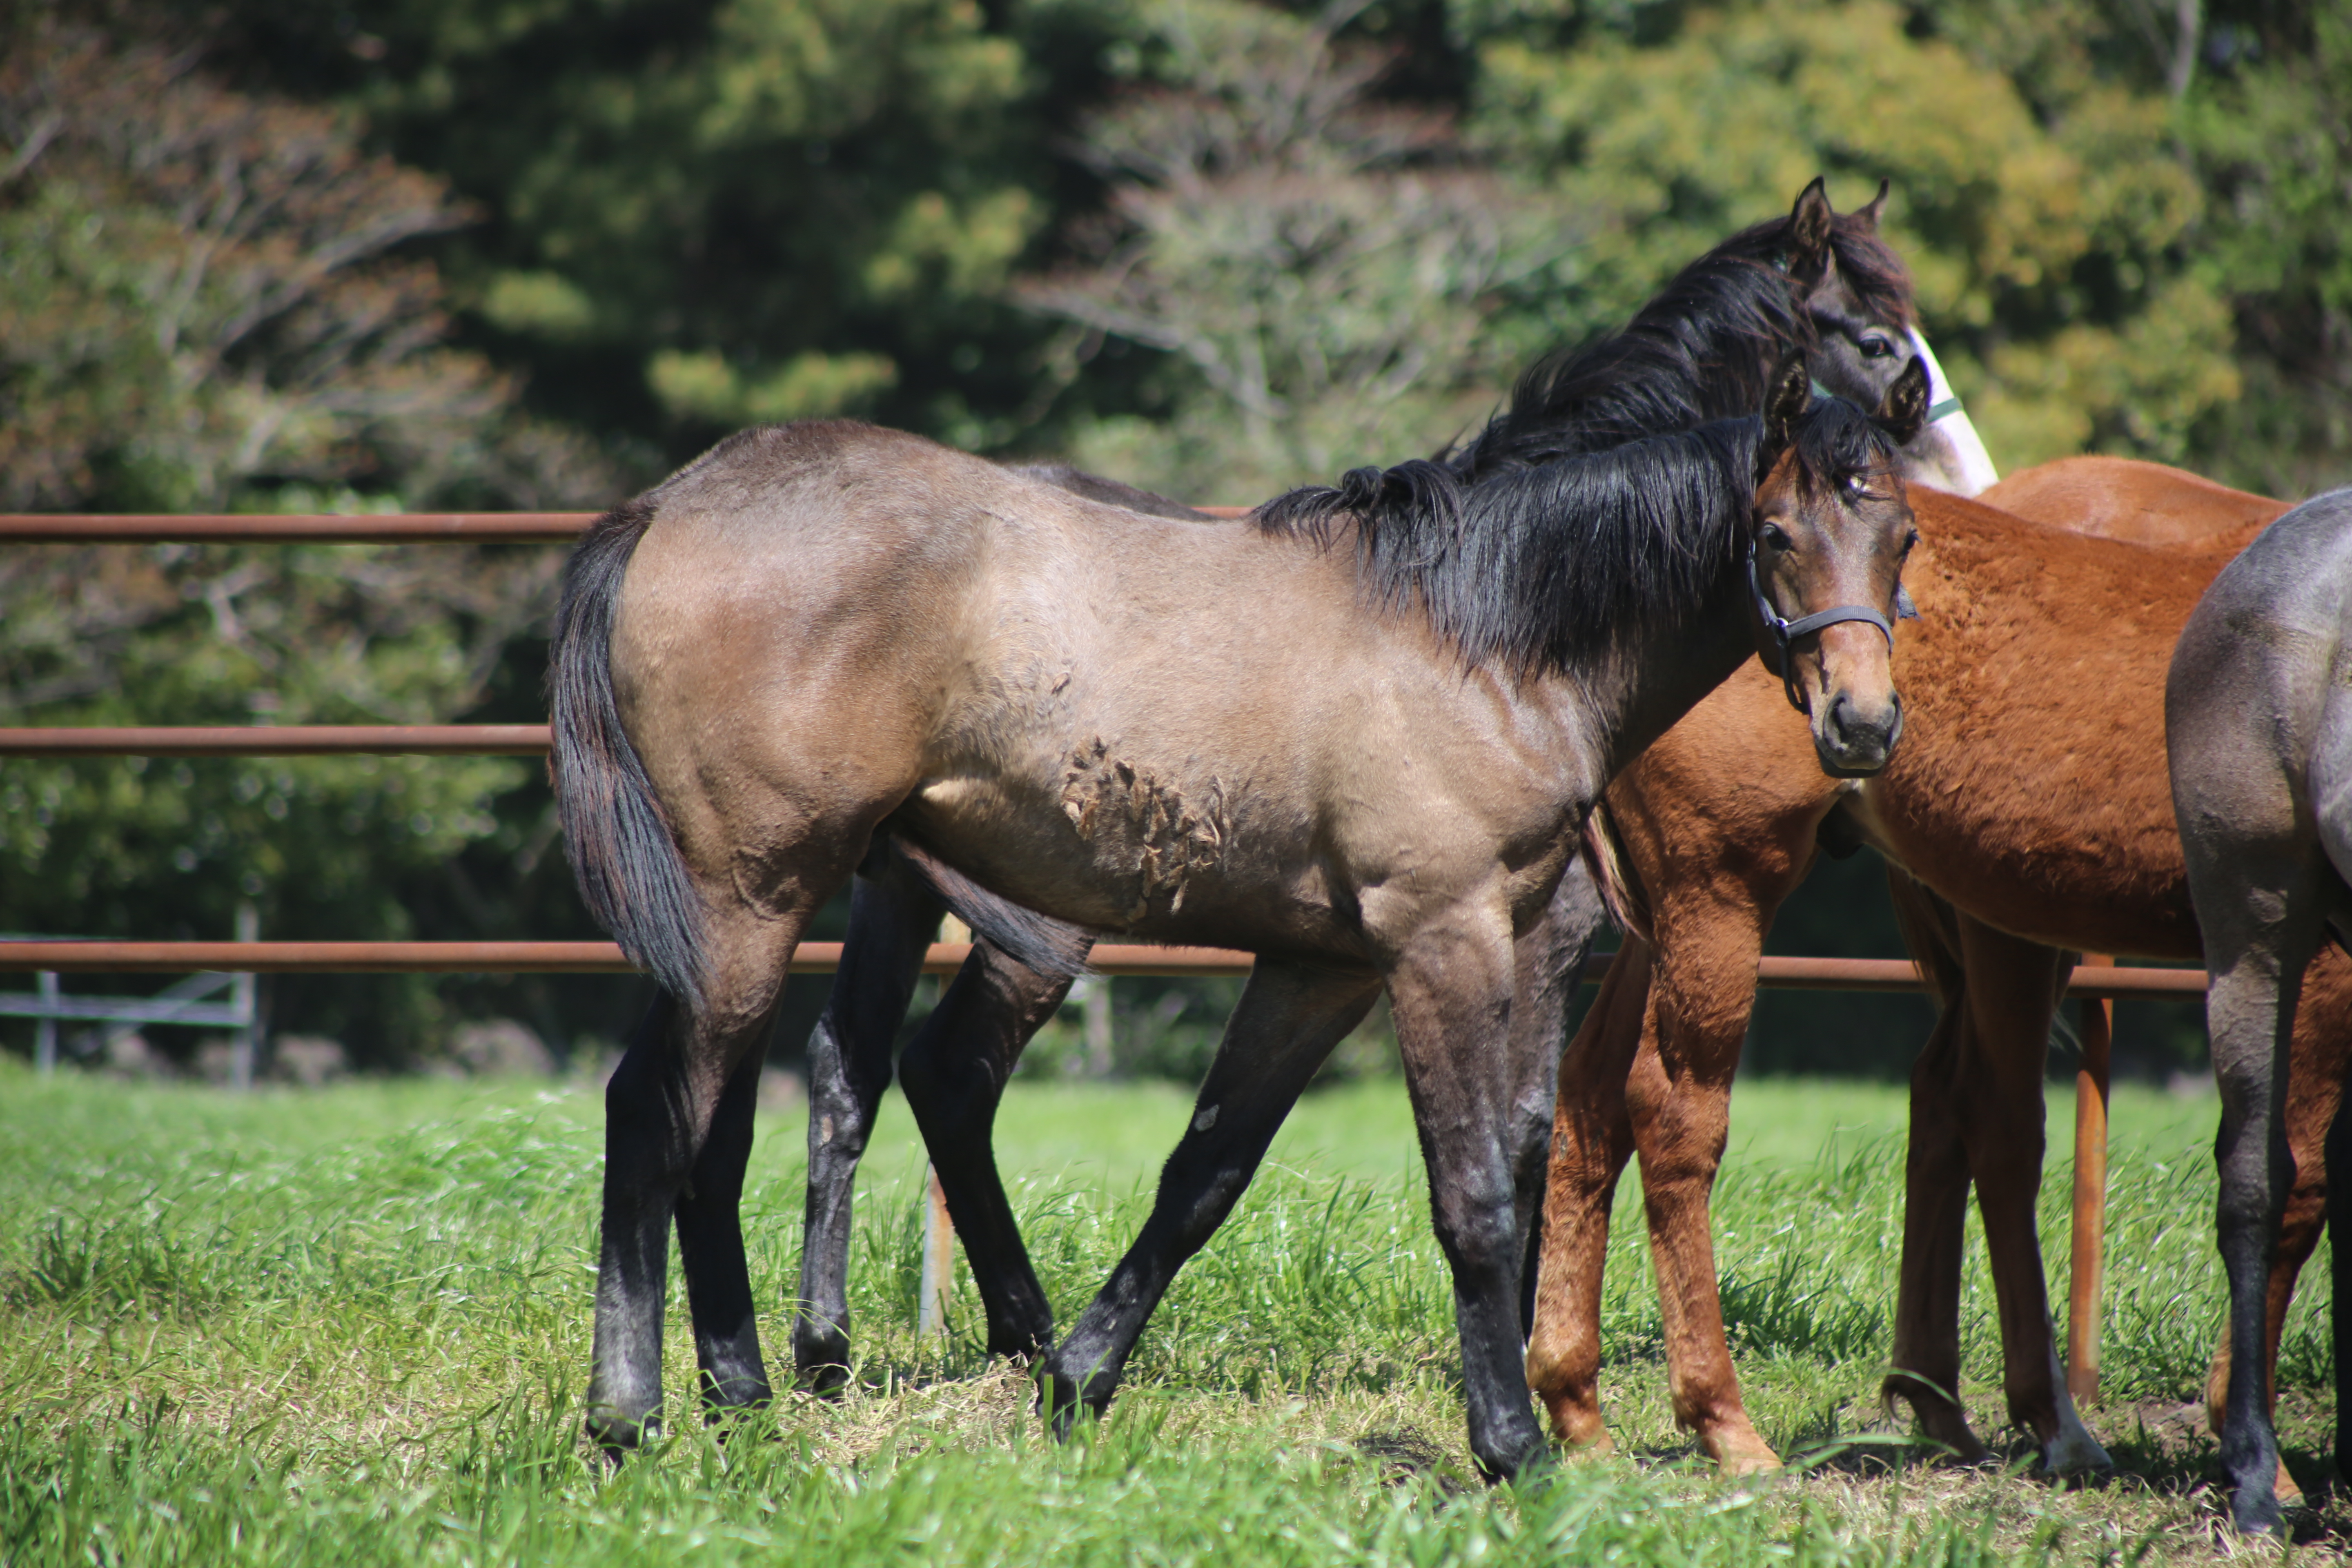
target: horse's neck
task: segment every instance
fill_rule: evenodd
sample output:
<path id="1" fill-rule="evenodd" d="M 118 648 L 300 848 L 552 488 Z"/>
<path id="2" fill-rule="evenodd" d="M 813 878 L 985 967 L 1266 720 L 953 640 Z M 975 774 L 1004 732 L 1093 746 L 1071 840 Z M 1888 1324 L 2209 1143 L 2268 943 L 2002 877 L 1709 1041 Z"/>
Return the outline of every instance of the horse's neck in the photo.
<path id="1" fill-rule="evenodd" d="M 1605 760 L 1604 784 L 1725 681 L 1754 653 L 1754 642 L 1737 574 L 1728 573 L 1690 620 L 1677 626 L 1645 627 L 1622 641 L 1611 658 L 1585 673 L 1579 683 L 1580 699 L 1587 709 L 1595 753 Z"/>

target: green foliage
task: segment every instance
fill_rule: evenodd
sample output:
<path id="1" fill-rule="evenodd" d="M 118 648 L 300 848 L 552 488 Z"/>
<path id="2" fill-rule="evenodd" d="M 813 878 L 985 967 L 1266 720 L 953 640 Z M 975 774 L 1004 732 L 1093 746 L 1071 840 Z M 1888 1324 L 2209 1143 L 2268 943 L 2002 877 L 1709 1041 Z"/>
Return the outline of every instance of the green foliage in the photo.
<path id="1" fill-rule="evenodd" d="M 1570 4 L 1481 12 L 1479 134 L 1497 154 L 1549 172 L 1567 205 L 1616 219 L 1581 258 L 1579 278 L 1548 307 L 1573 330 L 1622 317 L 1677 265 L 1737 226 L 1769 215 L 1816 173 L 1827 173 L 1841 205 L 1859 205 L 1883 177 L 1893 184 L 1886 231 L 1916 276 L 1923 321 L 1998 462 L 2016 468 L 2095 445 L 2178 461 L 2199 418 L 2236 395 L 2226 300 L 2208 278 L 2180 266 L 2176 249 L 2203 208 L 2200 190 L 2165 142 L 2166 102 L 2094 78 L 2073 83 L 2062 104 L 2039 111 L 2012 74 L 1940 37 L 1920 37 L 1901 8 L 1872 0 L 1805 0 L 1805 4 L 1695 5 L 1676 17 L 1644 10 L 1624 24 Z"/>
<path id="2" fill-rule="evenodd" d="M 1876 1412 L 1899 1225 L 1901 1092 L 1814 1084 L 1741 1087 L 1716 1216 L 1734 1351 L 1762 1431 L 1790 1454 L 1832 1445 L 1826 1468 L 1735 1484 L 1691 1466 L 1669 1409 L 1638 1191 L 1619 1202 L 1604 1304 L 1604 1388 L 1622 1455 L 1492 1491 L 1475 1481 L 1465 1451 L 1451 1299 L 1398 1085 L 1360 1086 L 1309 1098 L 1224 1229 L 1177 1279 L 1106 1422 L 1063 1447 L 1043 1437 L 1025 1378 L 981 1356 L 974 1296 L 961 1283 L 943 1341 L 913 1334 L 921 1153 L 895 1097 L 869 1152 L 849 1278 L 859 1365 L 841 1402 L 794 1397 L 719 1433 L 692 1418 L 690 1337 L 671 1335 L 672 1437 L 612 1476 L 578 1442 L 600 1147 L 593 1087 L 490 1091 L 415 1081 L 247 1098 L 57 1079 L 0 1062 L 0 1556 L 14 1563 L 82 1563 L 1057 1562 L 1934 1563 L 2217 1560 L 2209 1441 L 2147 1431 L 2196 1389 L 2221 1300 L 2210 1223 L 2211 1104 L 2118 1092 L 2105 1369 L 2115 1398 L 2086 1415 L 2142 1483 L 2065 1491 L 2016 1473 L 1953 1474 L 1924 1466 Z M 1166 1089 L 1013 1088 L 997 1144 L 1046 1289 L 1065 1316 L 1096 1289 L 1149 1209 L 1150 1168 L 1192 1109 Z M 745 1195 L 761 1334 L 781 1352 L 798 1262 L 802 1118 L 762 1122 Z M 2282 1388 L 2290 1462 L 2315 1480 L 2324 1431 L 2326 1274 L 2315 1262 L 2289 1325 Z M 1999 1430 L 1999 1326 L 1974 1239 L 1963 1302 L 1964 1397 L 1988 1435 Z M 2057 1163 L 2043 1183 L 2045 1252 L 2059 1253 L 2068 1175 Z"/>

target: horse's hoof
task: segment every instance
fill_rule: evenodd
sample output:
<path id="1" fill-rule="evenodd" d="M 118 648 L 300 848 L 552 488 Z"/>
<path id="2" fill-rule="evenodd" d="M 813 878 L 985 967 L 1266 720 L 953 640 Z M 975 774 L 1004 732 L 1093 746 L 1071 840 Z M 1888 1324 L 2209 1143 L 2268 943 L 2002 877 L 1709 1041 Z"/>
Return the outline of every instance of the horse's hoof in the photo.
<path id="1" fill-rule="evenodd" d="M 814 1365 L 802 1365 L 796 1368 L 795 1384 L 803 1391 L 821 1399 L 836 1400 L 842 1397 L 849 1380 L 849 1368 L 842 1363 L 821 1363 Z"/>
<path id="2" fill-rule="evenodd" d="M 2275 1536 L 2283 1532 L 2284 1522 L 2279 1501 L 2267 1486 L 2241 1488 L 2231 1501 L 2231 1522 L 2240 1532 L 2249 1535 Z"/>
<path id="3" fill-rule="evenodd" d="M 1541 1396 L 1554 1437 L 1564 1452 L 1580 1457 L 1603 1456 L 1614 1452 L 1613 1439 L 1604 1421 L 1597 1398 L 1564 1394 L 1556 1398 L 1546 1393 Z"/>
<path id="4" fill-rule="evenodd" d="M 1601 1459 L 1613 1456 L 1616 1452 L 1613 1436 L 1602 1426 L 1594 1434 L 1580 1440 L 1571 1440 L 1564 1436 L 1559 1438 L 1559 1451 L 1564 1458 L 1578 1461 Z"/>
<path id="5" fill-rule="evenodd" d="M 2053 1479 L 2112 1476 L 2116 1468 L 2115 1461 L 2100 1443 L 2077 1422 L 2063 1425 L 2058 1434 L 2044 1445 L 2042 1456 L 2042 1469 Z"/>
<path id="6" fill-rule="evenodd" d="M 657 1411 L 642 1412 L 633 1416 L 614 1409 L 591 1410 L 583 1424 L 584 1435 L 599 1450 L 610 1468 L 617 1468 L 628 1454 L 660 1436 L 660 1418 Z"/>
<path id="7" fill-rule="evenodd" d="M 803 1390 L 822 1398 L 837 1398 L 849 1382 L 850 1348 L 845 1331 L 803 1324 L 794 1336 L 795 1384 Z"/>
<path id="8" fill-rule="evenodd" d="M 1725 1476 L 1742 1477 L 1777 1470 L 1783 1465 L 1780 1457 L 1744 1417 L 1735 1424 L 1727 1422 L 1701 1435 L 1701 1446 Z"/>

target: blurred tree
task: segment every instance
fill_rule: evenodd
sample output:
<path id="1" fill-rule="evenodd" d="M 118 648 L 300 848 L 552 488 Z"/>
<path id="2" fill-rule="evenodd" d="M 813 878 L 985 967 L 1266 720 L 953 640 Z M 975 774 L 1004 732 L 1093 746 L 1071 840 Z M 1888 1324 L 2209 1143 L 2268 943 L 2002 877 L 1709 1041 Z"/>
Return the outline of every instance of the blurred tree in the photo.
<path id="1" fill-rule="evenodd" d="M 1517 366 L 1494 353 L 1517 342 L 1490 330 L 1490 315 L 1507 291 L 1542 274 L 1577 236 L 1559 213 L 1468 159 L 1445 113 L 1379 102 L 1372 91 L 1391 63 L 1383 51 L 1339 44 L 1333 32 L 1360 7 L 1348 3 L 1310 19 L 1242 0 L 1158 0 L 1141 13 L 1132 88 L 1086 121 L 1074 151 L 1109 183 L 1108 211 L 1077 226 L 1072 247 L 1085 259 L 1020 287 L 1026 304 L 1072 321 L 1062 374 L 1070 377 L 1108 335 L 1169 353 L 1182 367 L 1165 417 L 1097 419 L 1073 437 L 1079 463 L 1201 501 L 1253 500 L 1348 467 L 1432 451 L 1484 414 Z"/>
<path id="2" fill-rule="evenodd" d="M 451 498 L 533 505 L 604 480 L 575 440 L 516 416 L 510 383 L 479 356 L 447 348 L 439 282 L 432 267 L 389 254 L 404 242 L 464 221 L 437 180 L 361 152 L 347 115 L 231 92 L 191 69 L 191 58 L 156 44 L 127 44 L 43 12 L 17 18 L 0 54 L 0 506 L 171 510 L 261 502 L 277 487 L 359 484 L 417 500 Z"/>
<path id="3" fill-rule="evenodd" d="M 231 0 L 212 37 L 215 56 L 259 79 L 359 107 L 381 146 L 449 178 L 480 218 L 433 247 L 465 297 L 469 340 L 528 373 L 531 406 L 597 435 L 647 479 L 740 424 L 817 415 L 860 413 L 972 447 L 997 447 L 1021 437 L 1043 410 L 1032 397 L 1044 328 L 1003 300 L 1003 280 L 1059 207 L 1082 203 L 1090 180 L 1047 152 L 1074 94 L 1097 79 L 1119 0 L 1058 0 L 985 10 L 971 0 L 387 0 L 341 9 L 283 0 Z"/>

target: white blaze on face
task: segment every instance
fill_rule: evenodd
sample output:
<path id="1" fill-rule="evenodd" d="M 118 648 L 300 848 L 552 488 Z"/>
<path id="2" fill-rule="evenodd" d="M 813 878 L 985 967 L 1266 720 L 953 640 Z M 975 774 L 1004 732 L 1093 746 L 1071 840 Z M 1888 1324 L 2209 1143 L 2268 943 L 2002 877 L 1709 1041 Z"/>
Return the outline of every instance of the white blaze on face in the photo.
<path id="1" fill-rule="evenodd" d="M 1908 334 L 1916 353 L 1928 370 L 1929 381 L 1930 427 L 1942 438 L 1948 451 L 1946 466 L 1950 482 L 1946 488 L 1963 496 L 1975 496 L 1997 482 L 2000 475 L 1924 336 L 1913 326 Z"/>

